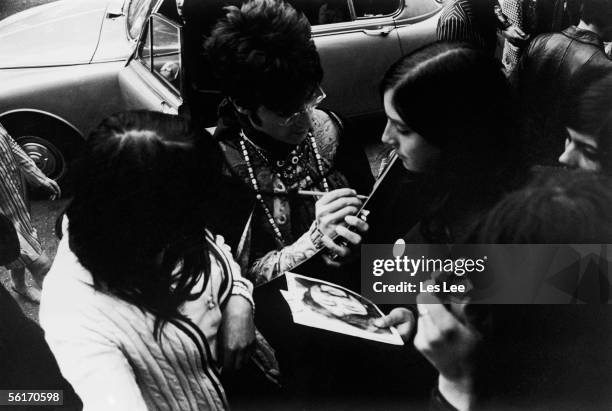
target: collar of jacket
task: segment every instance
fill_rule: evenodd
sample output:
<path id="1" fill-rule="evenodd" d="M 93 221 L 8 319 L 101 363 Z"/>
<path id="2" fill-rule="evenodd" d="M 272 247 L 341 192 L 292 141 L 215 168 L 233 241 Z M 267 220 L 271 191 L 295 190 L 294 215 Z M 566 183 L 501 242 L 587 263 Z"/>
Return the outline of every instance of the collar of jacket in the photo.
<path id="1" fill-rule="evenodd" d="M 601 37 L 592 31 L 581 29 L 575 26 L 571 26 L 561 32 L 566 36 L 586 44 L 590 44 L 604 51 L 604 43 Z"/>

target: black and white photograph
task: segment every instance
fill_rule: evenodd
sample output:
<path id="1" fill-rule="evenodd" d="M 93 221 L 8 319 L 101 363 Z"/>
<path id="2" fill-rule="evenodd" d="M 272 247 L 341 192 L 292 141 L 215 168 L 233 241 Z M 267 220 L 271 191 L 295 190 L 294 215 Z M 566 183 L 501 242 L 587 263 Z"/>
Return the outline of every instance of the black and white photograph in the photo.
<path id="1" fill-rule="evenodd" d="M 375 320 L 382 318 L 383 314 L 377 306 L 361 296 L 342 287 L 326 282 L 287 272 L 285 276 L 287 280 L 288 290 L 282 293 L 290 307 L 294 321 L 300 324 L 320 328 L 353 336 L 396 345 L 403 345 L 401 337 L 394 328 L 385 328 L 374 325 Z"/>
<path id="2" fill-rule="evenodd" d="M 0 0 L 0 410 L 405 411 L 612 410 L 612 267 L 606 254 L 612 241 L 612 0 Z M 447 301 L 436 289 L 447 284 L 425 279 L 409 301 L 401 294 L 407 269 L 395 269 L 397 246 L 520 245 L 526 249 L 524 262 L 503 264 L 505 277 L 520 294 L 523 284 L 543 284 L 559 298 L 537 304 L 477 304 L 478 287 L 503 288 L 487 270 L 487 256 L 477 256 L 483 267 L 459 300 Z M 547 244 L 570 250 L 595 250 L 549 274 L 538 264 L 538 246 Z M 376 274 L 366 262 L 370 245 L 381 250 Z M 374 283 L 388 298 L 377 299 L 363 289 Z M 426 261 L 436 256 L 408 253 L 405 261 Z"/>

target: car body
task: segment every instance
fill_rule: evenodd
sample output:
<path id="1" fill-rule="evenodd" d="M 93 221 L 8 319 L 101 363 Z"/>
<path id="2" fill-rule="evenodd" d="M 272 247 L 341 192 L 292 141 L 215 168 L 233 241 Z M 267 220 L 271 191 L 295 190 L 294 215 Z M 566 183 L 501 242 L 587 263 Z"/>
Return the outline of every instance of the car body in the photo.
<path id="1" fill-rule="evenodd" d="M 146 109 L 176 113 L 183 102 L 184 82 L 183 19 L 180 14 L 184 2 L 199 1 L 216 8 L 221 6 L 211 0 L 156 0 L 61 0 L 21 12 L 0 21 L 0 121 L 48 176 L 62 180 L 69 160 L 75 156 L 85 137 L 103 118 L 114 112 L 133 109 Z M 295 7 L 304 12 L 313 25 L 313 36 L 320 54 L 325 74 L 323 86 L 328 96 L 324 106 L 360 122 L 381 116 L 382 109 L 377 85 L 387 67 L 403 54 L 434 40 L 436 23 L 440 5 L 437 0 L 289 0 Z"/>

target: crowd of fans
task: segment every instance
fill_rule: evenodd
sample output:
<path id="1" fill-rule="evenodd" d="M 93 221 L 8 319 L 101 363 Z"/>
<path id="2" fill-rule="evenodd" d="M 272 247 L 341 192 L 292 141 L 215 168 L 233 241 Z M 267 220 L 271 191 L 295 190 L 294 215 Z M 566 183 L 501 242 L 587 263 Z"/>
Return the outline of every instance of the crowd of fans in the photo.
<path id="1" fill-rule="evenodd" d="M 0 337 L 1 387 L 64 389 L 66 408 L 91 410 L 190 409 L 225 410 L 233 403 L 244 409 L 338 409 L 344 401 L 367 401 L 353 408 L 385 409 L 428 406 L 438 410 L 501 409 L 609 409 L 612 398 L 605 388 L 611 373 L 612 312 L 606 305 L 477 307 L 442 303 L 436 295 L 421 293 L 417 305 L 388 308 L 378 327 L 396 326 L 407 346 L 394 348 L 294 325 L 277 289 L 283 288 L 284 273 L 318 256 L 328 279 L 359 291 L 359 246 L 370 241 L 393 243 L 399 238 L 408 243 L 609 244 L 612 236 L 612 63 L 604 44 L 612 39 L 612 4 L 609 0 L 521 1 L 447 0 L 438 23 L 438 41 L 398 59 L 380 81 L 380 96 L 388 122 L 382 134 L 381 176 L 394 176 L 380 210 L 371 209 L 371 218 L 357 214 L 376 180 L 359 142 L 359 131 L 337 113 L 317 108 L 326 96 L 321 84 L 324 74 L 307 19 L 282 0 L 250 0 L 240 7 L 230 6 L 210 30 L 188 27 L 191 16 L 185 16 L 187 34 L 197 35 L 199 51 L 185 54 L 203 60 L 186 67 L 207 67 L 225 99 L 218 108 L 218 123 L 212 135 L 200 126 L 203 108 L 187 92 L 188 117 L 140 111 L 116 114 L 103 121 L 88 137 L 84 150 L 70 169 L 72 197 L 58 225 L 59 247 L 50 269 L 24 202 L 19 174 L 59 195 L 59 186 L 45 177 L 0 126 L 0 255 L 12 271 L 15 289 L 35 302 L 39 297 L 22 284 L 26 266 L 42 288 L 39 328 L 21 315 L 10 296 L 2 289 L 2 323 L 25 331 Z M 7 355 L 30 346 L 42 359 L 10 367 Z M 507 39 L 502 62 L 495 54 L 498 33 Z M 190 1 L 181 2 L 183 14 L 190 10 Z M 198 71 L 187 74 L 196 83 Z"/>

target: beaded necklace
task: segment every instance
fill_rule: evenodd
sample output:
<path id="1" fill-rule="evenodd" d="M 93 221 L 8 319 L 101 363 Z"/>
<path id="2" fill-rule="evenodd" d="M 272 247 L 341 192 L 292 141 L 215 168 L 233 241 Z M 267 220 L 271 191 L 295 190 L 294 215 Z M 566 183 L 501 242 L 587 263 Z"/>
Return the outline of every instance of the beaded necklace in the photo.
<path id="1" fill-rule="evenodd" d="M 282 247 L 286 245 L 284 239 L 280 230 L 274 219 L 272 212 L 266 204 L 260 192 L 259 187 L 246 145 L 248 141 L 250 144 L 267 165 L 270 166 L 270 162 L 261 150 L 251 140 L 247 138 L 243 130 L 241 130 L 239 143 L 241 148 L 243 157 L 246 163 L 251 184 L 256 193 L 256 197 L 262 206 L 267 219 L 274 232 L 275 237 Z M 329 192 L 330 188 L 324 173 L 322 158 L 318 149 L 316 141 L 312 133 L 309 130 L 308 135 L 310 142 L 316 161 L 319 174 L 322 178 L 322 182 L 325 192 Z M 299 155 L 296 148 L 291 153 L 291 162 L 295 167 L 299 160 Z M 282 168 L 285 164 L 284 161 L 278 161 L 277 165 Z M 276 171 L 277 178 L 282 181 L 281 175 Z"/>

